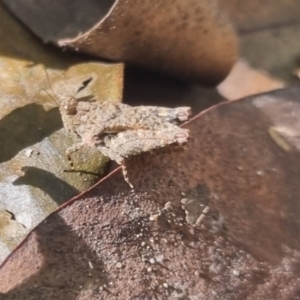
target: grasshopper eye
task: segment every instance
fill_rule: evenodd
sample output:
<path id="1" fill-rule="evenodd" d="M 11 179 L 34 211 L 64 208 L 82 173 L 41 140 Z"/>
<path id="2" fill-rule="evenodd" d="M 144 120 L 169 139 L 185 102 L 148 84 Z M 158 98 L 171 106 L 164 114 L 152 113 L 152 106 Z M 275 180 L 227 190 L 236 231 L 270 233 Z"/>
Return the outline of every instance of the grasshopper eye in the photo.
<path id="1" fill-rule="evenodd" d="M 188 120 L 191 115 L 191 108 L 188 107 L 181 110 L 181 111 L 177 113 L 177 117 L 180 121 L 184 121 Z"/>
<path id="2" fill-rule="evenodd" d="M 182 144 L 187 142 L 189 136 L 188 131 L 189 130 L 185 130 L 181 132 L 176 134 L 175 137 L 176 140 L 178 144 Z"/>
<path id="3" fill-rule="evenodd" d="M 77 107 L 78 101 L 74 98 L 70 98 L 72 99 L 69 99 L 62 105 L 64 110 L 67 115 L 76 115 L 77 113 Z"/>

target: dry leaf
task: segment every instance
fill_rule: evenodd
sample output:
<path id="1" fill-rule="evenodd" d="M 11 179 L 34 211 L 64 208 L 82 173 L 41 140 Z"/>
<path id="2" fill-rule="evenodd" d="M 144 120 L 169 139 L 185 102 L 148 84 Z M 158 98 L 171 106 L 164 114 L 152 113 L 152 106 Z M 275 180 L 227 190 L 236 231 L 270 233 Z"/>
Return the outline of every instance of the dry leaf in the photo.
<path id="1" fill-rule="evenodd" d="M 283 81 L 273 78 L 265 72 L 257 69 L 252 68 L 247 62 L 241 60 L 236 63 L 228 76 L 217 88 L 220 94 L 224 97 L 229 100 L 235 100 L 256 94 L 257 94 L 283 88 L 287 85 Z"/>
<path id="2" fill-rule="evenodd" d="M 123 61 L 127 63 L 166 73 L 186 81 L 192 81 L 201 84 L 217 84 L 227 75 L 236 59 L 237 53 L 237 41 L 234 31 L 216 0 L 200 0 L 167 0 L 154 3 L 146 1 L 138 2 L 134 0 L 99 1 L 76 1 L 70 9 L 69 3 L 62 1 L 36 1 L 33 6 L 31 1 L 21 0 L 3 1 L 11 11 L 38 36 L 45 42 L 52 42 L 60 46 L 115 61 Z"/>

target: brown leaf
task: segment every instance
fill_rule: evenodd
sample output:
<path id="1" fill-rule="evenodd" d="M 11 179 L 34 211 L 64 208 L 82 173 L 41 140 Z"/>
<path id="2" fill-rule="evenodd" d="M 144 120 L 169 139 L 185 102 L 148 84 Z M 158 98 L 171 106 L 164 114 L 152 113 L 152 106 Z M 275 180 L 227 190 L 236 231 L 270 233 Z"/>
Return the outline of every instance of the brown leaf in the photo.
<path id="1" fill-rule="evenodd" d="M 235 100 L 243 98 L 249 96 L 265 92 L 268 92 L 279 89 L 283 88 L 287 85 L 283 81 L 273 78 L 268 74 L 261 70 L 252 68 L 247 62 L 241 60 L 236 63 L 228 76 L 217 88 L 220 94 L 224 97 L 229 100 Z"/>
<path id="2" fill-rule="evenodd" d="M 115 61 L 122 61 L 154 70 L 158 70 L 186 80 L 197 82 L 201 84 L 215 84 L 221 81 L 228 73 L 237 56 L 237 41 L 231 26 L 216 1 L 208 0 L 204 1 L 192 0 L 181 1 L 168 0 L 155 2 L 130 0 L 102 1 L 77 1 L 71 4 L 63 1 L 29 1 L 12 0 L 4 2 L 11 11 L 38 36 L 46 42 L 50 41 L 61 46 L 66 46 L 74 50 Z"/>
<path id="3" fill-rule="evenodd" d="M 185 147 L 167 149 L 130 158 L 127 163 L 130 178 L 136 189 L 131 191 L 118 170 L 88 192 L 70 201 L 40 224 L 0 267 L 0 290 L 6 299 L 97 299 L 155 299 L 203 298 L 208 299 L 293 299 L 299 295 L 300 242 L 298 238 L 299 228 L 300 161 L 298 135 L 300 128 L 299 118 L 300 108 L 298 98 L 300 90 L 296 88 L 282 90 L 216 106 L 202 113 L 185 125 L 190 131 L 192 138 Z M 195 223 L 186 212 L 195 214 L 198 209 L 186 206 L 191 202 L 196 205 L 196 199 L 203 208 L 201 220 Z M 270 128 L 278 133 L 292 148 L 288 151 L 270 135 Z"/>

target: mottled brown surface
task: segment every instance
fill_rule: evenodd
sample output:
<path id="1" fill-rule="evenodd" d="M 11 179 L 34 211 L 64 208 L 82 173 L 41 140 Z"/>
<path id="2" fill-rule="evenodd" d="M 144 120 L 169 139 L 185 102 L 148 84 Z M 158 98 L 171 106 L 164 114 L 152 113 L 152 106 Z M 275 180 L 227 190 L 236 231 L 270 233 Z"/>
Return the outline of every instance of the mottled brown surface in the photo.
<path id="1" fill-rule="evenodd" d="M 0 268 L 0 291 L 5 294 L 1 299 L 206 299 L 298 299 L 300 295 L 300 268 L 299 215 L 300 173 L 299 140 L 294 132 L 299 132 L 299 89 L 289 89 L 221 105 L 204 112 L 187 124 L 192 138 L 186 146 L 158 151 L 154 154 L 144 154 L 127 161 L 130 179 L 137 188 L 131 192 L 119 171 L 113 174 L 99 185 L 66 205 L 37 227 Z M 199 196 L 199 201 L 211 208 L 200 225 L 195 227 L 189 225 L 181 205 L 182 194 Z M 285 128 L 285 134 L 275 141 L 268 132 L 270 128 Z M 204 186 L 206 193 L 198 193 L 199 186 Z M 290 145 L 289 151 L 284 150 L 285 142 Z"/>
<path id="2" fill-rule="evenodd" d="M 124 62 L 167 73 L 187 81 L 191 81 L 203 84 L 215 84 L 222 80 L 228 73 L 236 58 L 237 52 L 237 41 L 231 26 L 218 5 L 217 1 L 208 0 L 204 1 L 192 0 L 168 0 L 162 1 L 158 0 L 148 1 L 124 0 L 110 1 L 78 0 L 71 4 L 67 1 L 37 1 L 12 0 L 4 2 L 13 13 L 37 35 L 46 42 L 50 41 L 62 46 L 66 46 L 74 50 L 111 60 Z"/>

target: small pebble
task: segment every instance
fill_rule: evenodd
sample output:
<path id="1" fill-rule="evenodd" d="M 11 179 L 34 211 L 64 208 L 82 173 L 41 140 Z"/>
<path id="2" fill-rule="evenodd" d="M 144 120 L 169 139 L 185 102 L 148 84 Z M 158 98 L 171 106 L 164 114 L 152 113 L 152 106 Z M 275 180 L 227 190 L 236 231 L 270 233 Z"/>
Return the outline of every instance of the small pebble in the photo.
<path id="1" fill-rule="evenodd" d="M 166 209 L 167 210 L 172 208 L 172 203 L 170 202 L 166 202 L 168 203 L 165 203 L 164 209 Z"/>
<path id="2" fill-rule="evenodd" d="M 155 259 L 152 258 L 148 261 L 152 264 L 156 263 L 155 262 Z"/>
<path id="3" fill-rule="evenodd" d="M 164 256 L 162 254 L 158 254 L 155 258 L 155 259 L 158 263 L 162 263 L 164 259 Z"/>
<path id="4" fill-rule="evenodd" d="M 153 214 L 155 215 L 151 215 L 149 218 L 150 221 L 157 221 L 159 216 L 159 214 Z"/>
<path id="5" fill-rule="evenodd" d="M 94 269 L 93 264 L 89 261 L 88 260 L 88 264 L 90 268 L 90 269 Z"/>
<path id="6" fill-rule="evenodd" d="M 122 264 L 123 263 L 119 262 L 116 264 L 116 268 L 120 269 L 121 267 L 122 269 Z"/>

